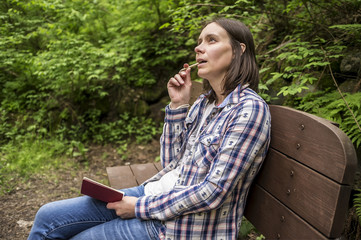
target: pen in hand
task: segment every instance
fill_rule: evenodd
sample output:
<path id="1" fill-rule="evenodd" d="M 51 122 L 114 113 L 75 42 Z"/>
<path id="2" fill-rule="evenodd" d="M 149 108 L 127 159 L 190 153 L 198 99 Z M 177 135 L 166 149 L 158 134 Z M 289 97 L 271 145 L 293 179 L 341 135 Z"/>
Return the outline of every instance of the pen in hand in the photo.
<path id="1" fill-rule="evenodd" d="M 186 69 L 191 68 L 192 68 L 198 65 L 200 63 L 197 63 L 199 62 L 195 63 L 191 65 L 186 68 L 182 68 L 179 72 L 185 71 Z"/>

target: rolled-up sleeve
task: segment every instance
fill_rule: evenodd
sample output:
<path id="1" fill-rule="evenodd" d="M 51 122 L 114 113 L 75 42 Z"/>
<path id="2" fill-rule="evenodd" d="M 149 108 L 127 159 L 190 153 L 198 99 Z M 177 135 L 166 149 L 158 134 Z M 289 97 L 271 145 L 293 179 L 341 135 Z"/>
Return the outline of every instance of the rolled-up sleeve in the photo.
<path id="1" fill-rule="evenodd" d="M 165 167 L 173 160 L 176 159 L 180 151 L 181 147 L 183 143 L 183 136 L 185 128 L 185 121 L 187 114 L 188 108 L 186 107 L 181 108 L 177 109 L 170 109 L 169 104 L 165 109 L 166 113 L 165 116 L 165 120 L 162 135 L 160 139 L 160 153 L 162 166 Z"/>

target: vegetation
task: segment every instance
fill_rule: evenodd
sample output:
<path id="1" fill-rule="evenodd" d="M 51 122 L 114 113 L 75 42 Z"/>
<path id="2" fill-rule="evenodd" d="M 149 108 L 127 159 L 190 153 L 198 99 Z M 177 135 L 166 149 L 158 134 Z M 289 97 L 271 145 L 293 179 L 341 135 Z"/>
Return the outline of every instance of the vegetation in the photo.
<path id="1" fill-rule="evenodd" d="M 269 103 L 283 104 L 315 114 L 338 123 L 357 147 L 361 147 L 361 132 L 354 121 L 361 122 L 361 68 L 344 72 L 340 66 L 348 55 L 361 47 L 360 0 L 327 1 L 301 0 L 271 1 L 231 0 L 73 0 L 69 1 L 55 0 L 3 0 L 0 4 L 0 149 L 0 182 L 2 186 L 11 181 L 10 172 L 26 177 L 28 173 L 52 166 L 57 166 L 62 156 L 84 156 L 89 143 L 105 144 L 110 143 L 119 144 L 123 152 L 128 141 L 135 140 L 139 142 L 147 141 L 159 135 L 162 126 L 159 120 L 151 119 L 149 106 L 158 102 L 166 95 L 165 82 L 186 62 L 193 62 L 195 57 L 193 52 L 202 22 L 216 16 L 229 17 L 239 19 L 249 26 L 254 35 L 261 76 L 260 93 Z M 353 91 L 345 92 L 345 98 L 351 108 L 346 107 L 333 81 L 333 77 L 341 84 L 354 79 Z M 351 117 L 350 108 L 356 117 Z"/>

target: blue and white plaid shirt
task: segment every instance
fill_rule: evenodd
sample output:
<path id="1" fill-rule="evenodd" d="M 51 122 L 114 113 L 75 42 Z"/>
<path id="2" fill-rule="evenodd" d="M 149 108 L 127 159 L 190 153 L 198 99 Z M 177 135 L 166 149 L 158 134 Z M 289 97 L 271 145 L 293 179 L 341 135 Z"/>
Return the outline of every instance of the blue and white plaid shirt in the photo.
<path id="1" fill-rule="evenodd" d="M 220 105 L 215 107 L 207 118 L 204 125 L 200 128 L 201 133 L 199 138 L 193 138 L 208 101 L 207 96 L 201 95 L 193 105 L 187 114 L 187 108 L 171 109 L 167 105 L 164 129 L 161 139 L 161 159 L 164 169 L 146 182 L 159 180 L 166 173 L 177 167 L 181 168 L 175 187 L 169 192 L 157 195 L 142 197 L 138 199 L 135 211 L 137 217 L 145 220 L 150 219 L 157 219 L 165 222 L 165 228 L 160 231 L 160 239 L 236 239 L 241 224 L 245 203 L 249 188 L 265 157 L 269 146 L 271 125 L 269 108 L 265 101 L 249 88 L 238 86 Z"/>

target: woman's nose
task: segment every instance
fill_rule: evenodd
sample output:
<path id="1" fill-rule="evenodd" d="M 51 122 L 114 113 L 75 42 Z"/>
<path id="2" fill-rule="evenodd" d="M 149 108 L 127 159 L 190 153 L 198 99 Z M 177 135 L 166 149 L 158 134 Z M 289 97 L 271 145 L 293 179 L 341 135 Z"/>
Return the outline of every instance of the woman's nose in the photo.
<path id="1" fill-rule="evenodd" d="M 204 52 L 204 48 L 202 44 L 200 44 L 196 46 L 194 50 L 196 53 L 203 53 Z"/>

